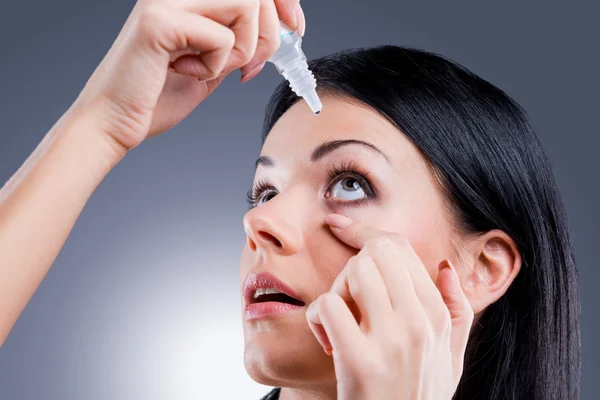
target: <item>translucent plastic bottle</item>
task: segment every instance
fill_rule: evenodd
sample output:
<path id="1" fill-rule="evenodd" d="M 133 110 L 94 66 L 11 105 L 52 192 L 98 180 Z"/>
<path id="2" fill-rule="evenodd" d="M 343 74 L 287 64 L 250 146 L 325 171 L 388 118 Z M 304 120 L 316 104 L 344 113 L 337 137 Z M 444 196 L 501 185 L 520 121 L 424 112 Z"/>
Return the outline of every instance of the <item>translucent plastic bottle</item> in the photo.
<path id="1" fill-rule="evenodd" d="M 301 48 L 301 43 L 302 39 L 297 32 L 293 31 L 281 22 L 280 25 L 280 38 L 281 44 L 278 50 L 268 61 L 274 64 L 281 75 L 288 81 L 293 92 L 304 99 L 312 111 L 317 115 L 322 111 L 322 105 L 316 91 L 316 81 L 311 71 L 309 70 L 307 60 Z"/>

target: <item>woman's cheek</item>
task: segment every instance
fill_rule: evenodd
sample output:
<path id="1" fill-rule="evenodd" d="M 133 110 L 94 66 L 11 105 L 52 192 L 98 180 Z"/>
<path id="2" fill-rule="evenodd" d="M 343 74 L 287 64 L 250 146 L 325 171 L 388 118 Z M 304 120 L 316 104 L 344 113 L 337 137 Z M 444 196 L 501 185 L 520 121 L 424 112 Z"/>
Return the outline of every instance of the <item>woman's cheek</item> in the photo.
<path id="1" fill-rule="evenodd" d="M 253 264 L 253 255 L 247 244 L 243 247 L 241 254 L 240 261 L 240 280 L 246 279 L 245 278 L 250 269 Z"/>
<path id="2" fill-rule="evenodd" d="M 315 292 L 319 295 L 329 290 L 335 279 L 343 269 L 348 260 L 359 251 L 346 245 L 333 235 L 329 227 L 324 225 L 323 230 L 323 235 L 311 235 L 310 246 L 309 252 L 312 266 L 315 276 L 314 284 L 316 285 Z"/>

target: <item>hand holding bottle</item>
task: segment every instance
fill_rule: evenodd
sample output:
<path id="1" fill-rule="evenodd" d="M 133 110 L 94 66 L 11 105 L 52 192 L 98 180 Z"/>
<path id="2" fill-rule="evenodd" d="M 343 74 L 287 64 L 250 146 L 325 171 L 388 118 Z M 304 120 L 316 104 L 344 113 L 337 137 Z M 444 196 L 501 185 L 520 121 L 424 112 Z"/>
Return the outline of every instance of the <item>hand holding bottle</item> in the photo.
<path id="1" fill-rule="evenodd" d="M 213 91 L 231 71 L 241 67 L 244 81 L 249 80 L 259 72 L 266 60 L 276 52 L 280 43 L 280 20 L 293 29 L 303 30 L 305 22 L 298 0 L 155 0 L 139 0 L 109 52 L 96 70 L 73 106 L 71 110 L 91 110 L 98 123 L 99 130 L 123 152 L 135 147 L 146 138 L 156 135 L 176 125 Z"/>

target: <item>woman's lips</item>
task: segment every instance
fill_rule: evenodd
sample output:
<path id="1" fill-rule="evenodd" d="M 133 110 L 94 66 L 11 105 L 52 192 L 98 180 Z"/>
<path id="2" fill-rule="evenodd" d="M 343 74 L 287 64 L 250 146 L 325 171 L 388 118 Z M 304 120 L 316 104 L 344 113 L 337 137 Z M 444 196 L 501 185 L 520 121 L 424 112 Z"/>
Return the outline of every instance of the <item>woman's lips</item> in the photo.
<path id="1" fill-rule="evenodd" d="M 272 274 L 265 272 L 249 274 L 244 284 L 243 293 L 245 301 L 245 320 L 253 320 L 262 318 L 278 316 L 304 308 L 304 304 L 297 294 L 288 286 Z M 273 301 L 257 301 L 254 297 L 256 289 L 267 288 L 274 289 L 296 300 L 302 304 L 293 304 L 285 302 Z"/>
<path id="2" fill-rule="evenodd" d="M 270 302 L 263 302 L 248 304 L 245 308 L 245 321 L 254 320 L 269 317 L 279 316 L 304 308 L 304 306 L 300 306 L 287 303 L 268 301 Z"/>
<path id="3" fill-rule="evenodd" d="M 303 300 L 288 286 L 272 274 L 267 272 L 261 272 L 259 273 L 252 273 L 248 275 L 244 283 L 243 294 L 246 305 L 256 303 L 254 296 L 257 289 L 266 288 L 274 289 L 290 297 L 299 301 Z"/>

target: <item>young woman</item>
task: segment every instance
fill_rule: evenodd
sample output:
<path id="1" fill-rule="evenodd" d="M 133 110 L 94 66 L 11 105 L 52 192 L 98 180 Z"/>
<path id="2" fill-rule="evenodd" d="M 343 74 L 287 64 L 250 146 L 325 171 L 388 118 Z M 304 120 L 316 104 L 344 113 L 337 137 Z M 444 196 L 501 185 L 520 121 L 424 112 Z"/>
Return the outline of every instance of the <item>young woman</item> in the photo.
<path id="1" fill-rule="evenodd" d="M 578 399 L 580 359 L 579 308 L 576 271 L 564 208 L 550 167 L 539 142 L 522 109 L 498 89 L 447 59 L 421 51 L 391 46 L 341 52 L 312 62 L 324 108 L 318 117 L 282 83 L 268 106 L 262 148 L 244 222 L 247 238 L 240 267 L 244 325 L 246 370 L 255 381 L 277 387 L 267 397 L 273 399 Z M 245 81 L 255 76 L 278 46 L 278 19 L 303 32 L 304 17 L 293 1 L 139 1 L 119 37 L 74 104 L 49 133 L 29 159 L 0 192 L 0 343 L 4 340 L 54 260 L 91 193 L 107 173 L 138 143 L 175 125 L 212 92 L 229 72 L 240 67 Z"/>

